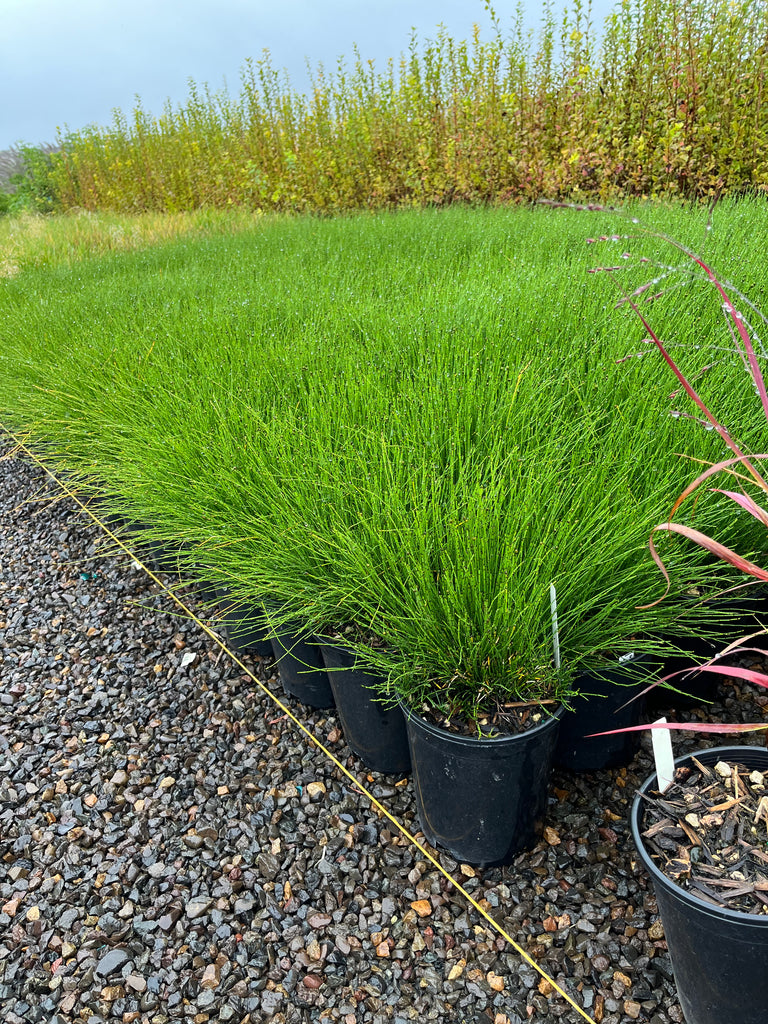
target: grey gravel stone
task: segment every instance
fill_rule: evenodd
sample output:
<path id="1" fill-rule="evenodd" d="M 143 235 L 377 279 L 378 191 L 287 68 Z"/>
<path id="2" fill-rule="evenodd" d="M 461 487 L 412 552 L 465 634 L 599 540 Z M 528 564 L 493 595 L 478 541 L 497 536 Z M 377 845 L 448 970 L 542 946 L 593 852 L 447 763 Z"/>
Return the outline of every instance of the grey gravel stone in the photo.
<path id="1" fill-rule="evenodd" d="M 185 905 L 185 914 L 189 919 L 194 920 L 205 915 L 213 903 L 212 899 L 208 897 L 202 898 L 195 898 Z"/>
<path id="2" fill-rule="evenodd" d="M 95 976 L 98 978 L 106 978 L 120 971 L 123 966 L 131 960 L 130 954 L 125 949 L 113 948 L 106 953 L 99 961 L 95 969 Z"/>

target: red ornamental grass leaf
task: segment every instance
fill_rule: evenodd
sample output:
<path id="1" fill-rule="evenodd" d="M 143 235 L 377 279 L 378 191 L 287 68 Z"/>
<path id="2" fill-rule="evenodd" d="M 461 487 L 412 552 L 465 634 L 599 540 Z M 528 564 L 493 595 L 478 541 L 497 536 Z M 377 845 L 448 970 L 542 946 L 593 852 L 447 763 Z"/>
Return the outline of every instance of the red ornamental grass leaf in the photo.
<path id="1" fill-rule="evenodd" d="M 726 470 L 732 471 L 732 475 L 737 475 L 733 467 L 741 465 L 747 469 L 754 480 L 762 489 L 768 491 L 768 484 L 758 471 L 751 464 L 751 460 L 757 461 L 768 457 L 763 454 L 752 456 L 746 456 L 739 454 L 711 465 L 690 483 L 685 488 L 677 498 L 670 512 L 669 518 L 671 522 L 682 503 L 707 479 Z"/>
<path id="2" fill-rule="evenodd" d="M 656 722 L 647 724 L 616 729 L 587 735 L 585 738 L 589 738 L 655 729 L 664 729 L 678 731 L 687 731 L 720 734 L 756 732 L 768 730 L 768 723 L 695 723 L 691 722 L 677 723 L 666 723 Z"/>
<path id="3" fill-rule="evenodd" d="M 699 266 L 721 297 L 724 311 L 733 325 L 746 353 L 750 373 L 758 392 L 764 413 L 768 419 L 768 394 L 765 383 L 745 321 L 734 305 L 723 285 L 717 276 L 705 262 L 683 244 L 661 232 L 653 233 L 675 247 Z M 716 429 L 720 426 L 715 420 L 700 398 L 693 390 L 660 341 L 645 320 L 636 304 L 627 297 L 632 308 L 647 328 L 655 344 L 692 399 L 699 406 Z M 733 442 L 726 438 L 726 442 L 738 455 L 740 453 Z"/>
<path id="4" fill-rule="evenodd" d="M 653 535 L 658 531 L 676 533 L 696 543 L 713 554 L 718 558 L 732 565 L 739 570 L 760 580 L 768 582 L 768 571 L 760 567 L 739 555 L 731 549 L 698 530 L 681 524 L 673 523 L 665 523 L 656 525 L 652 530 L 649 545 L 653 559 L 664 576 L 667 585 L 664 595 L 656 601 L 646 605 L 637 607 L 644 609 L 652 608 L 663 600 L 669 590 L 670 580 L 669 574 L 654 544 Z"/>
<path id="5" fill-rule="evenodd" d="M 728 497 L 742 507 L 763 525 L 768 527 L 768 513 L 751 498 L 745 494 L 722 489 L 712 489 L 713 493 L 720 493 Z"/>
<path id="6" fill-rule="evenodd" d="M 737 678 L 768 689 L 768 677 L 765 673 L 745 668 L 733 666 L 722 666 L 707 664 L 699 667 L 701 671 L 705 671 L 714 674 L 718 674 L 733 678 Z"/>
<path id="7" fill-rule="evenodd" d="M 742 316 L 735 307 L 720 281 L 711 269 L 699 258 L 692 254 L 688 253 L 694 261 L 700 266 L 719 293 L 723 301 L 723 307 L 734 325 L 746 352 L 751 374 L 759 395 L 764 413 L 768 419 L 768 395 L 762 373 L 760 369 L 747 327 Z"/>
<path id="8" fill-rule="evenodd" d="M 708 421 L 735 455 L 743 460 L 745 466 L 759 482 L 763 483 L 762 479 L 752 467 L 726 429 L 717 419 L 680 369 L 630 294 L 624 293 L 624 299 L 644 326 L 649 336 L 648 340 L 653 343 L 677 378 L 688 396 L 702 412 Z M 703 268 L 717 288 L 732 311 L 741 337 L 745 345 L 753 374 L 760 373 L 746 328 L 722 287 L 709 268 L 679 243 L 662 234 L 658 235 L 683 251 Z M 613 275 L 613 271 L 619 268 L 597 268 Z M 768 401 L 764 405 L 768 417 Z M 758 388 L 762 385 L 764 391 L 761 376 Z"/>
<path id="9" fill-rule="evenodd" d="M 723 667 L 711 661 L 700 664 L 694 664 L 661 677 L 651 683 L 641 691 L 633 696 L 616 710 L 621 711 L 635 701 L 640 699 L 659 686 L 677 677 L 681 677 L 678 684 L 684 686 L 696 673 L 705 672 L 723 675 L 730 678 L 738 678 L 762 687 L 768 689 L 768 674 L 734 666 Z M 760 654 L 766 653 L 762 649 L 739 646 L 745 641 L 755 636 L 764 635 L 764 631 L 760 631 L 733 643 L 723 650 L 717 657 L 721 658 L 729 653 L 753 651 Z"/>

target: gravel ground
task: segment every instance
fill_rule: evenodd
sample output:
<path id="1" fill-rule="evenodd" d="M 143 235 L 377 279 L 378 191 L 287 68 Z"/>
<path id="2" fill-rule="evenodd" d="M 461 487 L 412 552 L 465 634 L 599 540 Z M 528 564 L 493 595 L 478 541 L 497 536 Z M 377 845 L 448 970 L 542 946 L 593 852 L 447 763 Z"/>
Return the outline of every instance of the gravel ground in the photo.
<path id="1" fill-rule="evenodd" d="M 98 529 L 29 462 L 7 457 L 0 466 L 0 1019 L 9 1024 L 45 1021 L 202 1022 L 396 1024 L 417 1020 L 471 1024 L 570 1021 L 582 1019 L 499 937 L 433 867 L 392 828 L 197 625 L 174 612 L 172 602 L 127 556 L 109 557 Z M 546 840 L 508 867 L 474 872 L 441 855 L 442 862 L 597 1022 L 682 1022 L 653 893 L 635 861 L 626 818 L 634 789 L 650 773 L 651 759 L 644 748 L 627 770 L 554 778 Z M 413 794 L 407 780 L 369 775 L 370 788 L 407 827 L 415 830 Z M 306 724 L 364 779 L 367 771 L 348 753 L 333 713 L 302 710 Z M 751 693 L 729 682 L 712 714 L 750 720 L 763 713 Z M 270 663 L 251 660 L 247 665 L 278 693 L 282 692 Z M 685 736 L 675 744 L 680 753 L 717 742 Z"/>

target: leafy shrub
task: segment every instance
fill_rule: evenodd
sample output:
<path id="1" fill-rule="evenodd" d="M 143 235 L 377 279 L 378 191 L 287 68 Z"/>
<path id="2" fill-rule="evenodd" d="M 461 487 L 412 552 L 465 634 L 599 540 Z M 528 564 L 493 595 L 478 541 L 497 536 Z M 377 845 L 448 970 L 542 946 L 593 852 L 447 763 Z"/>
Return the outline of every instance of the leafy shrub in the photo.
<path id="1" fill-rule="evenodd" d="M 271 65 L 268 54 L 244 65 L 239 96 L 191 86 L 187 102 L 153 117 L 138 106 L 129 116 L 118 112 L 111 127 L 74 132 L 56 159 L 51 178 L 64 207 L 132 211 L 241 206 L 261 210 L 324 211 L 561 197 L 606 199 L 626 195 L 707 196 L 724 187 L 736 189 L 764 184 L 768 170 L 768 107 L 763 98 L 768 60 L 768 5 L 736 0 L 624 0 L 609 17 L 599 46 L 587 12 L 578 1 L 560 25 L 545 4 L 542 35 L 535 45 L 518 24 L 507 37 L 498 22 L 492 39 L 455 40 L 443 28 L 423 44 L 413 38 L 408 52 L 379 72 L 356 53 L 351 67 L 341 62 L 336 72 L 317 71 L 310 95 L 299 95 Z"/>

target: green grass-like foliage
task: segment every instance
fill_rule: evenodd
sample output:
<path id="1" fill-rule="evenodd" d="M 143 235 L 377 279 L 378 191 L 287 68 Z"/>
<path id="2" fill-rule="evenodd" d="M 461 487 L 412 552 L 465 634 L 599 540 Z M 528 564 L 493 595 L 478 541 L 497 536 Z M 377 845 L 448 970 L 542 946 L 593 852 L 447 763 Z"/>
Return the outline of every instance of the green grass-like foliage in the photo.
<path id="1" fill-rule="evenodd" d="M 107 491 L 114 508 L 152 526 L 155 538 L 185 543 L 186 572 L 226 581 L 237 595 L 265 603 L 274 624 L 299 623 L 310 631 L 348 627 L 366 663 L 386 672 L 392 690 L 413 704 L 474 717 L 497 702 L 567 696 L 579 671 L 639 646 L 658 650 L 714 628 L 714 613 L 692 600 L 731 580 L 728 569 L 674 536 L 661 544 L 673 583 L 669 598 L 654 609 L 639 608 L 659 596 L 659 573 L 647 551 L 648 529 L 666 516 L 691 459 L 719 459 L 722 440 L 685 417 L 670 416 L 686 399 L 672 396 L 666 366 L 645 346 L 635 318 L 614 313 L 615 290 L 607 277 L 587 274 L 595 257 L 586 235 L 601 235 L 621 277 L 629 218 L 552 209 L 470 210 L 452 209 L 335 219 L 263 218 L 249 231 L 168 242 L 146 250 L 21 272 L 0 284 L 0 406 L 3 422 L 81 481 Z M 765 427 L 739 401 L 744 369 L 722 335 L 720 310 L 691 285 L 666 312 L 676 357 L 685 369 L 712 364 L 702 387 L 720 399 L 724 418 L 741 417 L 743 444 L 756 446 Z M 768 212 L 758 200 L 724 206 L 707 240 L 713 262 L 735 267 L 745 291 L 765 282 L 765 257 L 744 241 L 765 231 Z M 695 524 L 750 553 L 765 537 L 748 515 L 703 496 L 695 508 Z M 704 224 L 696 212 L 660 208 L 649 213 L 666 232 L 700 242 Z M 563 668 L 553 668 L 549 584 L 557 589 Z M 669 256 L 647 239 L 647 259 L 663 262 Z"/>
<path id="2" fill-rule="evenodd" d="M 359 55 L 331 71 L 318 67 L 310 93 L 301 95 L 271 64 L 268 53 L 244 66 L 237 96 L 191 84 L 186 102 L 154 116 L 138 105 L 131 113 L 116 112 L 111 126 L 70 132 L 63 140 L 45 182 L 53 186 L 60 207 L 129 212 L 239 206 L 266 211 L 332 211 L 548 197 L 701 196 L 723 189 L 764 186 L 768 172 L 768 103 L 766 99 L 768 5 L 747 0 L 621 0 L 598 37 L 587 8 L 577 0 L 559 24 L 546 4 L 538 40 L 522 32 L 520 14 L 508 29 L 496 18 L 493 38 L 459 41 L 440 28 L 431 40 L 413 40 L 406 54 L 379 70 Z"/>

